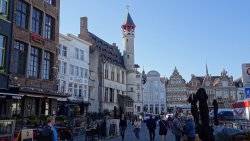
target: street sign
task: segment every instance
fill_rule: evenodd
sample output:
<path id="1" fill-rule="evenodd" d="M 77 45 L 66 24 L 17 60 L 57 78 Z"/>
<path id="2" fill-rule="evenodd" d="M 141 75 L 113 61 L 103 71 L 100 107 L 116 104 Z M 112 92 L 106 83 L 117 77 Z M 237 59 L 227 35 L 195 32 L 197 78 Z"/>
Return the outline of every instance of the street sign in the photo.
<path id="1" fill-rule="evenodd" d="M 245 88 L 245 94 L 246 98 L 250 97 L 250 88 Z"/>
<path id="2" fill-rule="evenodd" d="M 250 63 L 245 63 L 247 64 L 242 64 L 242 69 L 243 81 L 243 85 L 246 87 L 250 87 Z"/>

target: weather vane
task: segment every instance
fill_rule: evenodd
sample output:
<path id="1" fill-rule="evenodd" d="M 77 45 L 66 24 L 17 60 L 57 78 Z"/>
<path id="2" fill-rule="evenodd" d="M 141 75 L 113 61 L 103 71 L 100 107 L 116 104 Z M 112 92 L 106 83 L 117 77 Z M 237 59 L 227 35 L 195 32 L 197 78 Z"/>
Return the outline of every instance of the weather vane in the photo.
<path id="1" fill-rule="evenodd" d="M 130 5 L 126 5 L 126 8 L 128 11 L 129 12 Z"/>

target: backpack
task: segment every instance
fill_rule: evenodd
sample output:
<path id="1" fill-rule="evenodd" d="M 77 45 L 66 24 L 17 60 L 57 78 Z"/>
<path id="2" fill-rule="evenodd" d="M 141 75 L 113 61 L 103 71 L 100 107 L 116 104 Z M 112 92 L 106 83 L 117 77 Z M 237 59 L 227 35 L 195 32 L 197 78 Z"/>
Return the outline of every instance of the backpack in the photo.
<path id="1" fill-rule="evenodd" d="M 53 131 L 49 125 L 46 125 L 43 129 L 41 133 L 40 140 L 38 141 L 53 141 L 54 137 L 53 139 Z"/>

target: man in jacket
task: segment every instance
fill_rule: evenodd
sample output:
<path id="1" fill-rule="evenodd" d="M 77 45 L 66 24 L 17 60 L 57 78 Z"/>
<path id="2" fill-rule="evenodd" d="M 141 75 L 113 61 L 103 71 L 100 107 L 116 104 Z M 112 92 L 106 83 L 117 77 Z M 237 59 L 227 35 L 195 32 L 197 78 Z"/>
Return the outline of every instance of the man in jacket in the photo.
<path id="1" fill-rule="evenodd" d="M 150 137 L 150 141 L 154 141 L 155 135 L 156 123 L 155 119 L 152 118 L 152 115 L 150 115 L 150 117 L 147 121 L 147 129 L 148 127 Z"/>
<path id="2" fill-rule="evenodd" d="M 175 141 L 181 141 L 181 138 L 183 130 L 180 119 L 180 115 L 177 113 L 176 112 L 175 117 L 173 121 L 172 133 L 175 135 Z"/>

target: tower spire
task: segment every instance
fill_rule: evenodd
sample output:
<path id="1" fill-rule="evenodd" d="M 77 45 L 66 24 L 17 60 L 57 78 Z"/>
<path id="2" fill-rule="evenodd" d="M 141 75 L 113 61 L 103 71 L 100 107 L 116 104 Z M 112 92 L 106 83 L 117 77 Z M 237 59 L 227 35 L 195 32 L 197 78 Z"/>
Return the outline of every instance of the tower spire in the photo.
<path id="1" fill-rule="evenodd" d="M 209 76 L 208 72 L 207 61 L 206 64 L 206 76 Z"/>

